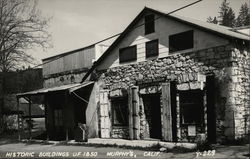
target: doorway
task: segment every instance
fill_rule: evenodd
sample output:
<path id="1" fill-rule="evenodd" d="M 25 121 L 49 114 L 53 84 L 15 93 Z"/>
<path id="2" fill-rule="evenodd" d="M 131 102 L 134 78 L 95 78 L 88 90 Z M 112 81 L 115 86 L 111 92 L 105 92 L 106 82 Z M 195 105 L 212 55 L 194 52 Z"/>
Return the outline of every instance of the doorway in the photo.
<path id="1" fill-rule="evenodd" d="M 160 94 L 158 93 L 154 93 L 156 94 L 150 94 L 142 95 L 145 111 L 146 119 L 149 125 L 149 137 L 152 138 L 156 139 L 160 139 L 162 138 L 162 134 L 161 119 Z"/>
<path id="2" fill-rule="evenodd" d="M 207 129 L 208 141 L 211 143 L 216 143 L 216 114 L 215 109 L 216 111 L 215 104 L 215 98 L 216 94 L 215 87 L 215 83 L 214 76 L 207 76 L 206 81 L 207 99 Z"/>

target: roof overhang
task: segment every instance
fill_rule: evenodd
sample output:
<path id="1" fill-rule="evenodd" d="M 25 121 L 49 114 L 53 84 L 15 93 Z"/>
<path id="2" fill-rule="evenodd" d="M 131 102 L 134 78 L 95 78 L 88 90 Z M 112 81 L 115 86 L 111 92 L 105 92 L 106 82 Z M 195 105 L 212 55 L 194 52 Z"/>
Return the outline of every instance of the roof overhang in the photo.
<path id="1" fill-rule="evenodd" d="M 80 89 L 90 85 L 94 83 L 93 81 L 86 81 L 88 82 L 78 83 L 77 83 L 65 85 L 54 87 L 48 88 L 44 88 L 28 92 L 22 93 L 17 94 L 17 97 L 23 97 L 27 96 L 42 95 L 48 93 L 62 91 L 69 91 L 69 93 L 73 92 Z"/>

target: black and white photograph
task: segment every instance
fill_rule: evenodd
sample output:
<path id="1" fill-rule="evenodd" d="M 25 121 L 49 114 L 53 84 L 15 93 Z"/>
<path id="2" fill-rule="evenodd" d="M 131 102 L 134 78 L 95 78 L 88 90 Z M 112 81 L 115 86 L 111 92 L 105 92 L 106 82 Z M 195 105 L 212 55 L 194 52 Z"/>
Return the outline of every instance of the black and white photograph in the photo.
<path id="1" fill-rule="evenodd" d="M 43 159 L 47 158 L 72 159 L 76 158 L 123 159 L 137 158 L 142 159 L 192 158 L 205 159 L 250 159 L 250 0 L 244 0 L 0 0 L 0 159 Z"/>

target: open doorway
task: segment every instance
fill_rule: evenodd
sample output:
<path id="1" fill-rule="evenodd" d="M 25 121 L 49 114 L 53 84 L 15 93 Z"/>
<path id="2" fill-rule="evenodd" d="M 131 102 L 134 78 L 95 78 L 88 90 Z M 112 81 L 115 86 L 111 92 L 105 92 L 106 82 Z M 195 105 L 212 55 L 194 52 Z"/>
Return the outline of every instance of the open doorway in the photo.
<path id="1" fill-rule="evenodd" d="M 216 94 L 215 87 L 215 83 L 214 76 L 207 76 L 206 81 L 207 99 L 207 132 L 208 141 L 212 143 L 216 143 L 216 114 L 215 109 L 216 111 L 215 104 L 215 98 Z"/>
<path id="2" fill-rule="evenodd" d="M 150 94 L 142 95 L 144 105 L 145 109 L 145 111 L 146 119 L 149 125 L 149 137 L 152 138 L 157 139 L 161 139 L 162 137 L 161 119 L 161 115 L 160 98 L 160 94 L 158 93 L 154 93 L 156 94 Z"/>

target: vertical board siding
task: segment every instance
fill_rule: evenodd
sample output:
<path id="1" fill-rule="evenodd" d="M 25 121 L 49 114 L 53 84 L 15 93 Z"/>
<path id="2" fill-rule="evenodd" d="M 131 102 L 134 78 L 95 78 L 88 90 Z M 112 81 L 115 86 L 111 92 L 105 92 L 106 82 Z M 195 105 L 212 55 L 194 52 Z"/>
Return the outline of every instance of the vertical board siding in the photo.
<path id="1" fill-rule="evenodd" d="M 93 45 L 92 47 L 86 48 L 83 49 L 76 52 L 72 53 L 60 58 L 56 57 L 49 59 L 43 61 L 44 65 L 43 66 L 43 75 L 49 75 L 62 72 L 67 71 L 84 68 L 88 68 L 92 66 L 92 61 L 95 57 L 95 48 Z"/>
<path id="2" fill-rule="evenodd" d="M 170 87 L 170 83 L 163 83 L 162 86 L 162 99 L 163 107 L 162 105 L 163 113 L 163 140 L 166 141 L 172 141 L 172 124 L 171 107 L 171 102 Z"/>

